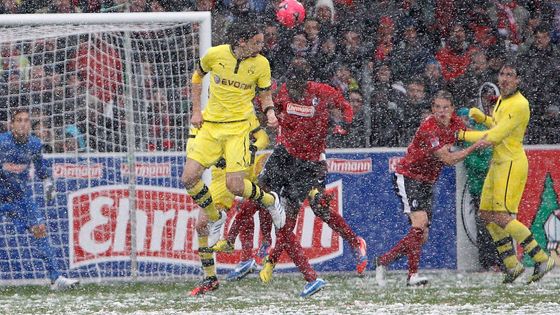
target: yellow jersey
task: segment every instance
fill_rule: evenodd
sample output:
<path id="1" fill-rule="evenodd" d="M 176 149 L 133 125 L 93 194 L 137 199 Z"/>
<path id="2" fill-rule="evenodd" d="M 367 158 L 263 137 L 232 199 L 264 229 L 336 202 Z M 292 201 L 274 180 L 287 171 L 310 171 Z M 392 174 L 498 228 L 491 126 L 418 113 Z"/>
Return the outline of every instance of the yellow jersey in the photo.
<path id="1" fill-rule="evenodd" d="M 271 87 L 271 72 L 269 62 L 265 57 L 259 54 L 255 56 L 240 60 L 236 58 L 230 45 L 220 45 L 210 48 L 200 61 L 200 69 L 205 73 L 209 73 L 210 77 L 209 100 L 204 110 L 203 117 L 204 121 L 215 122 L 232 122 L 246 120 L 253 114 L 253 100 L 255 96 L 257 88 L 264 89 Z"/>
<path id="2" fill-rule="evenodd" d="M 464 140 L 470 142 L 475 142 L 487 134 L 486 140 L 490 142 L 494 145 L 493 156 L 493 161 L 498 162 L 511 161 L 526 157 L 523 147 L 523 141 L 527 126 L 529 122 L 530 114 L 529 101 L 518 91 L 505 99 L 499 98 L 494 108 L 491 120 L 487 119 L 488 123 L 485 124 L 491 129 L 484 131 L 465 131 Z"/>

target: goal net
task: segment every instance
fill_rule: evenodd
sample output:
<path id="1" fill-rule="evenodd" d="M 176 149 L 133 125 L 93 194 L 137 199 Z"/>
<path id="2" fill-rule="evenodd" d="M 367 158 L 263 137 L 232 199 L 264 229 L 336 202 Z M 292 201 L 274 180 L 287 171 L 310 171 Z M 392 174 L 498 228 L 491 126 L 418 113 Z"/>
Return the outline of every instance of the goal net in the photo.
<path id="1" fill-rule="evenodd" d="M 24 15 L 2 16 L 0 34 L 0 130 L 9 130 L 9 110 L 16 106 L 29 107 L 33 133 L 42 139 L 56 184 L 57 199 L 47 204 L 43 198 L 41 182 L 31 181 L 35 200 L 46 218 L 50 242 L 56 253 L 56 259 L 63 273 L 87 282 L 101 279 L 142 277 L 155 279 L 197 273 L 199 268 L 196 239 L 193 228 L 198 209 L 182 188 L 180 182 L 189 116 L 189 81 L 200 54 L 210 46 L 210 14 L 206 12 L 183 12 L 179 13 L 144 13 Z M 44 264 L 34 252 L 31 232 L 19 233 L 12 224 L 9 215 L 3 213 L 0 222 L 0 283 L 44 283 L 47 277 Z"/>

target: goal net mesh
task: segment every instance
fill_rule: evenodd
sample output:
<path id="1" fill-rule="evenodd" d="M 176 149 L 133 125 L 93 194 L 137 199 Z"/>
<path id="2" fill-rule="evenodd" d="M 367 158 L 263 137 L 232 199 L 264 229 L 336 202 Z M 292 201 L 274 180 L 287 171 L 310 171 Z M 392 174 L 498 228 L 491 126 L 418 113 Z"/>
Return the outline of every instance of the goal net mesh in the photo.
<path id="1" fill-rule="evenodd" d="M 45 203 L 40 182 L 30 180 L 36 201 L 46 219 L 50 242 L 55 251 L 58 264 L 63 274 L 83 279 L 131 277 L 131 261 L 137 261 L 138 277 L 175 277 L 199 272 L 193 226 L 198 209 L 186 195 L 179 182 L 184 156 L 190 104 L 188 83 L 198 58 L 199 28 L 197 23 L 148 23 L 124 25 L 65 25 L 0 27 L 0 128 L 2 132 L 8 130 L 10 109 L 17 106 L 29 107 L 33 133 L 42 140 L 53 172 L 58 194 L 56 200 Z M 0 277 L 3 282 L 16 283 L 44 282 L 46 275 L 44 263 L 34 251 L 32 234 L 28 231 L 16 231 L 9 214 L 3 212 L 0 224 Z M 131 202 L 127 151 L 134 151 L 136 196 L 136 231 L 131 231 L 129 207 Z"/>

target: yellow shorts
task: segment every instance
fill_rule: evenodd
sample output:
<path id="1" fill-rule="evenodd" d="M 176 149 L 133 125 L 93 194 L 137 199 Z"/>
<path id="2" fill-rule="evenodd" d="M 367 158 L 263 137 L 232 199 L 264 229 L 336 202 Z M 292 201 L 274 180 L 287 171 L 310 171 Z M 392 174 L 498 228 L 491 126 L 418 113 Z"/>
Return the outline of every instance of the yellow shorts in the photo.
<path id="1" fill-rule="evenodd" d="M 226 211 L 230 209 L 233 204 L 235 197 L 227 188 L 226 183 L 226 170 L 212 165 L 211 170 L 212 180 L 209 188 L 214 202 L 217 206 Z M 246 171 L 246 178 L 253 182 L 256 182 L 258 174 L 260 173 L 270 153 L 266 153 L 264 154 L 260 154 L 256 156 L 255 163 L 250 166 Z"/>
<path id="2" fill-rule="evenodd" d="M 528 160 L 525 158 L 512 161 L 496 162 L 492 162 L 485 180 L 481 197 L 480 209 L 493 211 L 506 212 L 516 214 L 522 197 L 527 179 L 528 171 Z"/>
<path id="3" fill-rule="evenodd" d="M 226 170 L 215 166 L 211 166 L 211 175 L 212 177 L 210 187 L 209 187 L 212 198 L 216 206 L 226 211 L 230 209 L 233 204 L 235 197 L 227 188 L 226 183 Z"/>
<path id="4" fill-rule="evenodd" d="M 250 137 L 251 125 L 249 120 L 245 121 L 228 123 L 218 123 L 204 122 L 202 126 L 199 130 L 195 138 L 189 139 L 187 146 L 187 158 L 194 160 L 207 168 L 213 165 L 223 156 L 226 161 L 226 173 L 244 171 L 251 165 Z"/>

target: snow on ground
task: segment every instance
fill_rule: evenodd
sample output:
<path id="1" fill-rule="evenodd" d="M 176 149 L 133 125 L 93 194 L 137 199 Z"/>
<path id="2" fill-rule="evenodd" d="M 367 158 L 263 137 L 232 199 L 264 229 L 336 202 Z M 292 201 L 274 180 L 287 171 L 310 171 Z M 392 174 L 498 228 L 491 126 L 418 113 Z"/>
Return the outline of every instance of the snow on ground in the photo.
<path id="1" fill-rule="evenodd" d="M 506 286 L 501 284 L 501 275 L 496 273 L 457 273 L 453 271 L 432 271 L 426 273 L 431 279 L 431 284 L 423 288 L 409 288 L 405 286 L 405 274 L 401 272 L 389 272 L 387 288 L 379 288 L 375 283 L 373 273 L 361 279 L 351 274 L 330 274 L 323 277 L 329 281 L 329 286 L 311 298 L 305 299 L 297 297 L 304 284 L 300 275 L 279 275 L 271 285 L 266 286 L 260 283 L 256 275 L 237 283 L 221 282 L 220 290 L 203 297 L 193 298 L 186 295 L 195 282 L 155 284 L 145 283 L 100 285 L 89 284 L 75 291 L 56 293 L 43 286 L 5 287 L 0 289 L 0 314 L 138 314 L 147 315 L 182 314 L 394 314 L 560 314 L 560 272 L 556 271 L 546 277 L 538 284 L 526 285 L 523 278 L 514 284 Z M 524 276 L 529 275 L 529 269 Z"/>

